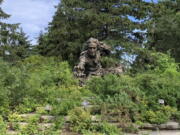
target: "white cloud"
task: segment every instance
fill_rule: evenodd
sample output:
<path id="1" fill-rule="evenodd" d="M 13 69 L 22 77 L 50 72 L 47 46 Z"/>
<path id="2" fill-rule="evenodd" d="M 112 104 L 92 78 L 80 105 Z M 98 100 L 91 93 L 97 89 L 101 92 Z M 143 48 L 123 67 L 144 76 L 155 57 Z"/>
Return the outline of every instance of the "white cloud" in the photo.
<path id="1" fill-rule="evenodd" d="M 34 43 L 35 43 L 35 39 L 38 35 L 40 31 L 45 29 L 48 25 L 48 23 L 52 20 L 52 16 L 53 16 L 56 9 L 53 7 L 58 4 L 60 0 L 5 0 L 3 4 L 2 5 L 3 10 L 7 13 L 11 15 L 11 17 L 5 22 L 12 23 L 21 23 L 21 27 L 23 27 L 23 29 Z"/>

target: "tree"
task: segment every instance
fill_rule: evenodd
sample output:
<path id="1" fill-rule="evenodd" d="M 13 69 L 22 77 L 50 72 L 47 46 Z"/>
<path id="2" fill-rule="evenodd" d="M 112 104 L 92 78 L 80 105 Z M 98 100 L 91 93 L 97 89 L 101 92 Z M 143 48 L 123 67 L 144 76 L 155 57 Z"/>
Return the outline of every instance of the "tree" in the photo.
<path id="1" fill-rule="evenodd" d="M 114 54 L 118 59 L 126 52 L 135 53 L 133 48 L 137 48 L 142 47 L 144 34 L 142 31 L 146 29 L 146 23 L 150 14 L 153 3 L 148 3 L 142 0 L 96 0 L 61 0 L 61 3 L 57 6 L 57 10 L 53 18 L 53 20 L 49 25 L 47 35 L 43 37 L 45 37 L 47 42 L 44 43 L 43 48 L 40 48 L 43 55 L 50 56 L 57 56 L 63 60 L 67 60 L 73 65 L 77 60 L 85 42 L 88 38 L 93 37 L 98 39 L 104 41 L 112 46 Z"/>
<path id="2" fill-rule="evenodd" d="M 5 19 L 9 17 L 9 15 L 4 12 L 0 6 L 0 20 L 1 19 Z M 0 5 L 2 4 L 3 0 L 0 0 Z"/>
<path id="3" fill-rule="evenodd" d="M 29 40 L 28 39 L 28 38 L 21 28 L 20 29 L 19 24 L 8 24 L 2 21 L 2 20 L 7 19 L 11 16 L 7 14 L 0 8 L 0 56 L 4 58 L 6 60 L 13 62 L 17 60 L 22 59 L 28 56 L 30 52 L 30 45 L 31 45 Z M 2 2 L 2 0 L 0 0 L 0 5 Z"/>
<path id="4" fill-rule="evenodd" d="M 165 0 L 161 1 L 155 6 L 154 11 L 152 15 L 152 19 L 148 29 L 148 43 L 147 43 L 149 48 L 152 49 L 154 48 L 156 50 L 165 53 L 171 53 L 171 56 L 175 58 L 176 62 L 180 62 L 180 44 L 179 46 L 180 40 L 180 29 L 179 31 L 180 25 L 180 0 Z"/>
<path id="5" fill-rule="evenodd" d="M 47 33 L 44 33 L 41 31 L 38 37 L 38 46 L 36 46 L 36 49 L 38 53 L 42 55 L 46 55 L 47 53 L 45 48 L 47 47 L 44 45 L 47 45 Z"/>

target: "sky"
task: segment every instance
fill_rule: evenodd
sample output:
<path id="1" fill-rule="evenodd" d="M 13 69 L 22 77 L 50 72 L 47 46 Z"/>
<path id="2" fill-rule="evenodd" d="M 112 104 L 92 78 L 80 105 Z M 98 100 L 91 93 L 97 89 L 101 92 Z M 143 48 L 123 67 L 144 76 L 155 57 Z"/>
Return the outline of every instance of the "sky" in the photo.
<path id="1" fill-rule="evenodd" d="M 2 4 L 2 8 L 4 12 L 11 15 L 11 17 L 10 18 L 6 20 L 6 22 L 14 24 L 15 23 L 20 23 L 20 25 L 31 41 L 32 44 L 35 44 L 40 31 L 44 31 L 48 26 L 48 24 L 52 19 L 52 15 L 53 17 L 55 10 L 56 12 L 55 4 L 56 6 L 59 2 L 59 0 L 4 0 L 4 1 Z"/>
<path id="2" fill-rule="evenodd" d="M 56 10 L 55 5 L 59 5 L 58 4 L 60 0 L 4 0 L 2 7 L 3 11 L 11 15 L 11 16 L 6 22 L 14 24 L 15 23 L 20 23 L 20 25 L 31 41 L 32 44 L 36 44 L 37 38 L 40 32 L 40 31 L 44 31 L 48 26 L 48 23 L 51 22 L 53 16 Z M 150 2 L 152 0 L 145 0 Z M 155 2 L 158 0 L 154 0 Z"/>

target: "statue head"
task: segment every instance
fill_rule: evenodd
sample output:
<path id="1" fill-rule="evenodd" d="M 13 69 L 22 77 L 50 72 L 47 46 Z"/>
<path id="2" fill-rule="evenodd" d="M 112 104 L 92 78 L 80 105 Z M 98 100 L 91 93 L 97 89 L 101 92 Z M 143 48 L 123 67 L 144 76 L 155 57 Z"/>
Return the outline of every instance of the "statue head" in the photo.
<path id="1" fill-rule="evenodd" d="M 96 55 L 96 54 L 98 47 L 99 41 L 98 40 L 94 38 L 90 38 L 87 42 L 87 47 L 88 55 L 92 57 L 95 57 Z"/>

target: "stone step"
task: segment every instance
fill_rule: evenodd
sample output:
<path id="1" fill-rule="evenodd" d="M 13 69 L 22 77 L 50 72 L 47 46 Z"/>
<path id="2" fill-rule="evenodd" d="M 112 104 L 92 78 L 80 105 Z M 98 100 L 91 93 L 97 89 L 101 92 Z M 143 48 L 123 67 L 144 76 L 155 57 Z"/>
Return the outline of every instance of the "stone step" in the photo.
<path id="1" fill-rule="evenodd" d="M 40 117 L 40 122 L 53 122 L 55 120 L 55 116 L 49 115 L 43 115 L 41 116 Z"/>
<path id="2" fill-rule="evenodd" d="M 35 113 L 31 113 L 27 114 L 21 114 L 19 115 L 21 119 L 21 121 L 28 122 L 31 118 L 38 117 L 39 117 L 39 121 L 40 123 L 43 122 L 53 122 L 55 120 L 55 116 L 49 115 L 42 115 Z"/>
<path id="3" fill-rule="evenodd" d="M 29 126 L 27 125 L 31 123 L 23 122 L 15 122 L 13 123 L 8 123 L 8 131 L 12 131 L 12 132 L 16 130 L 15 128 L 14 130 L 14 126 L 17 127 L 17 125 L 19 129 L 22 129 L 26 127 L 27 126 Z M 40 130 L 44 130 L 51 127 L 52 125 L 53 127 L 53 123 L 38 123 L 38 126 Z"/>
<path id="4" fill-rule="evenodd" d="M 34 113 L 29 113 L 27 114 L 19 114 L 20 120 L 22 121 L 26 121 L 26 122 L 30 120 L 32 118 L 39 117 L 41 115 Z"/>
<path id="5" fill-rule="evenodd" d="M 7 133 L 7 135 L 18 135 L 18 132 L 13 130 L 9 130 L 5 133 Z"/>
<path id="6" fill-rule="evenodd" d="M 158 125 L 156 124 L 144 123 L 143 126 L 133 125 L 136 127 L 142 129 L 147 129 L 154 130 L 158 129 L 163 130 L 180 130 L 180 124 L 178 122 L 170 121 L 169 122 L 162 124 Z M 102 120 L 100 116 L 96 115 L 91 115 L 91 119 L 93 123 L 101 122 Z M 113 119 L 106 120 L 111 124 L 117 126 L 119 126 L 118 120 L 115 118 Z M 69 116 L 65 116 L 65 121 L 68 122 L 70 121 L 70 117 Z"/>
<path id="7" fill-rule="evenodd" d="M 139 128 L 144 129 L 149 129 L 154 130 L 158 129 L 162 130 L 166 129 L 167 130 L 179 130 L 180 128 L 180 124 L 178 122 L 170 121 L 169 122 L 162 124 L 159 125 L 155 124 L 151 124 L 147 123 L 143 124 L 144 125 Z"/>
<path id="8" fill-rule="evenodd" d="M 138 131 L 140 132 L 136 134 L 128 133 L 124 133 L 124 135 L 180 135 L 180 130 L 172 130 L 174 131 L 168 130 L 161 130 L 157 131 L 145 130 L 140 130 L 142 131 Z"/>
<path id="9" fill-rule="evenodd" d="M 98 122 L 101 122 L 101 118 L 99 116 L 93 115 L 91 117 L 92 122 L 96 122 L 94 123 Z M 70 122 L 70 116 L 65 116 L 64 119 L 66 122 Z"/>
<path id="10" fill-rule="evenodd" d="M 144 130 L 142 131 L 138 131 L 140 132 L 136 134 L 128 133 L 124 133 L 124 135 L 180 135 L 180 130 L 176 130 L 172 131 L 168 130 L 152 131 L 148 130 Z M 71 132 L 69 131 L 65 131 L 65 130 L 60 134 L 63 135 L 79 135 L 76 133 Z M 7 135 L 18 135 L 18 132 L 17 131 L 9 130 L 7 131 Z"/>

